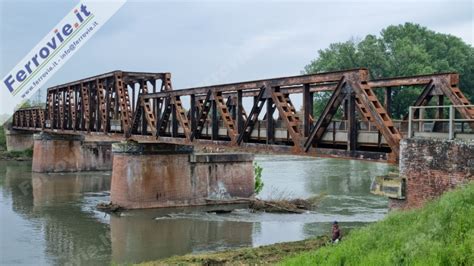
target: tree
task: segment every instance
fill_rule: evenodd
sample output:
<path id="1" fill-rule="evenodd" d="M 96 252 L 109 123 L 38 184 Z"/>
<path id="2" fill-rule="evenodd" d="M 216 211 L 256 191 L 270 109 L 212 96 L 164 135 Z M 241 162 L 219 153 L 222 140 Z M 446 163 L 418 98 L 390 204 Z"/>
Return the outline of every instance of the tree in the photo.
<path id="1" fill-rule="evenodd" d="M 333 43 L 326 49 L 318 51 L 318 57 L 303 69 L 305 73 L 316 73 L 361 67 L 369 68 L 371 79 L 387 77 L 406 76 L 444 72 L 458 72 L 460 76 L 460 88 L 474 104 L 474 48 L 457 37 L 450 35 L 435 32 L 417 24 L 405 23 L 404 25 L 390 26 L 382 30 L 380 36 L 368 35 L 360 41 L 354 39 L 341 43 Z M 411 88 L 404 90 L 392 90 L 392 118 L 399 119 L 408 112 L 408 107 L 414 103 L 422 88 Z M 319 115 L 330 95 L 320 95 L 315 97 L 315 113 Z"/>

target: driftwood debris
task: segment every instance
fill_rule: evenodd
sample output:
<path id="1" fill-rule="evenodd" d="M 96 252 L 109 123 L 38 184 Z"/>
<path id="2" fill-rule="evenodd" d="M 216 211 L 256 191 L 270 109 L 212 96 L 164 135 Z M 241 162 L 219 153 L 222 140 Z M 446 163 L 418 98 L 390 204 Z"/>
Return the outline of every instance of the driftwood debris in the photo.
<path id="1" fill-rule="evenodd" d="M 114 213 L 119 212 L 123 210 L 123 208 L 117 204 L 115 204 L 111 202 L 107 203 L 101 203 L 97 204 L 96 208 L 100 211 L 102 211 L 108 213 Z"/>
<path id="2" fill-rule="evenodd" d="M 282 213 L 296 213 L 300 214 L 313 209 L 318 205 L 320 201 L 324 198 L 325 194 L 320 195 L 311 197 L 307 199 L 288 199 L 268 200 L 264 200 L 256 198 L 255 199 L 241 198 L 236 198 L 224 200 L 208 200 L 208 202 L 219 205 L 240 203 L 241 204 L 248 204 L 248 208 L 252 211 L 257 212 Z"/>

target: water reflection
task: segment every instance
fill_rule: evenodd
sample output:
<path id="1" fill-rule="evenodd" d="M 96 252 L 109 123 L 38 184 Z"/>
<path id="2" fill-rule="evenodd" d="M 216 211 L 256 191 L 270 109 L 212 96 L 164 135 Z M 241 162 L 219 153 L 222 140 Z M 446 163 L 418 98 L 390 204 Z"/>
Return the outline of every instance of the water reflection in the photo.
<path id="1" fill-rule="evenodd" d="M 93 192 L 108 191 L 110 188 L 110 174 L 106 174 L 99 172 L 95 173 L 81 173 L 55 174 L 33 173 L 31 178 L 32 180 L 33 200 L 34 206 L 54 206 L 59 203 L 69 202 L 78 200 L 82 197 L 84 193 Z"/>
<path id="2" fill-rule="evenodd" d="M 264 189 L 261 198 L 272 198 L 286 196 L 307 197 L 323 193 L 327 195 L 315 211 L 302 214 L 279 214 L 251 213 L 246 210 L 239 210 L 229 214 L 220 215 L 206 212 L 202 209 L 172 209 L 128 212 L 120 216 L 111 216 L 95 211 L 96 203 L 109 201 L 110 172 L 51 174 L 30 173 L 31 163 L 0 162 L 0 211 L 1 215 L 0 238 L 0 264 L 76 264 L 99 265 L 115 263 L 135 263 L 177 255 L 247 246 L 256 246 L 278 242 L 297 240 L 328 233 L 332 220 L 338 220 L 345 230 L 381 219 L 387 211 L 387 200 L 369 193 L 370 183 L 373 176 L 387 173 L 392 168 L 384 164 L 356 161 L 279 156 L 256 157 L 263 170 Z"/>
<path id="3" fill-rule="evenodd" d="M 84 196 L 86 192 L 109 190 L 110 174 L 97 173 L 77 174 L 39 174 L 30 172 L 31 164 L 10 162 L 0 166 L 3 171 L 1 178 L 4 181 L 1 185 L 2 200 L 0 204 L 0 209 L 2 213 L 2 225 L 4 221 L 8 230 L 2 231 L 2 258 L 2 263 L 9 264 L 16 263 L 32 265 L 37 264 L 58 264 L 63 265 L 68 263 L 77 264 L 100 265 L 110 262 L 110 241 L 108 225 L 101 222 L 94 217 L 93 205 L 87 207 Z M 18 220 L 15 213 L 25 220 L 16 223 L 11 220 Z M 13 241 L 18 239 L 24 239 L 29 241 Z M 14 219 L 4 219 L 5 216 L 9 216 Z M 14 213 L 9 212 L 9 204 Z"/>
<path id="4" fill-rule="evenodd" d="M 193 215 L 203 216 L 202 213 L 194 212 L 181 217 L 174 217 L 158 212 L 135 212 L 122 217 L 111 216 L 110 222 L 112 241 L 112 258 L 115 263 L 127 263 L 141 261 L 145 261 L 196 252 L 202 251 L 223 249 L 237 247 L 252 246 L 252 235 L 253 223 L 232 221 L 228 222 L 196 219 L 193 219 Z M 172 209 L 167 212 L 177 211 Z"/>

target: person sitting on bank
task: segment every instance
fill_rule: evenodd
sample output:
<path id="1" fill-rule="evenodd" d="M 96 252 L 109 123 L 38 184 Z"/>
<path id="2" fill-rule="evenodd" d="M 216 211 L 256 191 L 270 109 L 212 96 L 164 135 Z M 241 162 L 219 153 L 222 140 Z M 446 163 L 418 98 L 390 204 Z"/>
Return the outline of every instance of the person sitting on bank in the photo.
<path id="1" fill-rule="evenodd" d="M 342 238 L 342 234 L 339 228 L 338 222 L 336 221 L 333 222 L 332 231 L 332 242 L 334 243 L 338 243 Z"/>

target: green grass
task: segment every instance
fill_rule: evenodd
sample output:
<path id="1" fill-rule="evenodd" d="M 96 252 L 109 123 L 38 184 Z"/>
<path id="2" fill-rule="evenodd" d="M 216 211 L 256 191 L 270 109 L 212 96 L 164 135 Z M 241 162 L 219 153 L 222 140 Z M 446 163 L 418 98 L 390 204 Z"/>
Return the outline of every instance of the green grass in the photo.
<path id="1" fill-rule="evenodd" d="M 474 265 L 474 181 L 462 188 L 445 194 L 439 199 L 428 204 L 421 209 L 402 212 L 393 212 L 381 221 L 360 229 L 351 231 L 350 235 L 337 245 L 331 245 L 315 250 L 295 255 L 282 261 L 280 265 Z"/>

